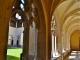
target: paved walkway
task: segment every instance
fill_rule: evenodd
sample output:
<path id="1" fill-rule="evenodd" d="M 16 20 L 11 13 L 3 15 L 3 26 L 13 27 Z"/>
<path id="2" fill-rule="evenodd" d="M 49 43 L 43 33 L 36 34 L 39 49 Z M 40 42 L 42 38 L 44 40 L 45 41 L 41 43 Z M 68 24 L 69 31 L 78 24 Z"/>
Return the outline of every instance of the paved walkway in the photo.
<path id="1" fill-rule="evenodd" d="M 80 60 L 80 51 L 72 51 L 70 54 L 70 55 L 65 56 L 62 60 Z M 53 60 L 60 60 L 56 58 L 55 58 L 50 59 Z M 59 56 L 60 59 L 61 60 L 61 59 Z"/>
<path id="2" fill-rule="evenodd" d="M 72 51 L 70 56 L 69 56 L 67 60 L 80 60 L 80 51 Z"/>

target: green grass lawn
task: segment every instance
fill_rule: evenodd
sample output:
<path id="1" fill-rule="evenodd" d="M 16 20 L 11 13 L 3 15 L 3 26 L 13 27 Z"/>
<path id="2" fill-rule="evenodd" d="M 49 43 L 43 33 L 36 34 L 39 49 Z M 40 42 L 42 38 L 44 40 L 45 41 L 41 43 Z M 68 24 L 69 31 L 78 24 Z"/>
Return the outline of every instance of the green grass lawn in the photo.
<path id="1" fill-rule="evenodd" d="M 8 48 L 7 51 L 7 60 L 20 60 L 20 55 L 22 52 L 22 48 Z"/>

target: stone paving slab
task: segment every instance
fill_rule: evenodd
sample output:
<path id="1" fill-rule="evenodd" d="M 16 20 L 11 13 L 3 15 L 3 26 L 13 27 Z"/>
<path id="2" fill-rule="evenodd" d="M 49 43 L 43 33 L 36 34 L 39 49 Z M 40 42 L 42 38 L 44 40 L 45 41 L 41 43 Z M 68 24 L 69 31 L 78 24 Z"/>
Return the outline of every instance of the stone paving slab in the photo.
<path id="1" fill-rule="evenodd" d="M 80 60 L 80 51 L 72 51 L 70 57 L 69 55 L 68 60 Z"/>

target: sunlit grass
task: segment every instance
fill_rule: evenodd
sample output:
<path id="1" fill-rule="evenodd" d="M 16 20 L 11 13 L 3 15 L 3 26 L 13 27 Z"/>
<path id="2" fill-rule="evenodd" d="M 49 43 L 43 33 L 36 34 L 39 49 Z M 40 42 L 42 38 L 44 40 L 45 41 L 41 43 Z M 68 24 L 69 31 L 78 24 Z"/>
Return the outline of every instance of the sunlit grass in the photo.
<path id="1" fill-rule="evenodd" d="M 20 60 L 20 55 L 22 52 L 22 48 L 8 48 L 7 51 L 7 60 Z"/>

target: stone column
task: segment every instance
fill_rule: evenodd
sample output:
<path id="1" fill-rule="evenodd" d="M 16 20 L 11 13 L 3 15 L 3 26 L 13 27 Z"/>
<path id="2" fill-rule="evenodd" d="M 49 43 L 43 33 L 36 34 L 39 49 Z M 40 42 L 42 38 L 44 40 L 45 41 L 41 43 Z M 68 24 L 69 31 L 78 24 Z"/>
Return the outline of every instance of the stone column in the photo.
<path id="1" fill-rule="evenodd" d="M 14 2 L 14 0 L 0 0 L 0 60 L 6 60 L 7 58 L 6 59 L 7 55 L 7 49 L 8 35 L 8 30 L 10 17 L 11 16 L 12 6 Z"/>
<path id="2" fill-rule="evenodd" d="M 23 60 L 29 60 L 29 28 L 24 28 L 24 32 L 23 39 Z"/>
<path id="3" fill-rule="evenodd" d="M 16 33 L 13 37 L 13 46 L 16 47 L 17 45 L 17 38 Z"/>
<path id="4" fill-rule="evenodd" d="M 13 40 L 13 46 L 16 47 L 17 45 L 17 40 Z"/>
<path id="5" fill-rule="evenodd" d="M 55 53 L 53 52 L 55 52 L 54 47 L 54 34 L 52 34 L 52 55 L 53 57 Z"/>
<path id="6" fill-rule="evenodd" d="M 23 32 L 20 36 L 19 43 L 19 44 L 22 48 L 23 44 Z"/>
<path id="7" fill-rule="evenodd" d="M 55 35 L 55 57 L 59 57 L 60 55 L 58 51 L 58 45 L 59 41 L 58 43 L 58 37 L 56 33 Z"/>
<path id="8" fill-rule="evenodd" d="M 48 38 L 47 36 L 48 40 L 47 43 L 48 41 L 47 49 L 48 47 L 48 53 L 47 51 L 48 55 L 47 57 L 49 58 L 46 60 L 51 60 L 51 53 L 52 45 L 52 41 L 51 36 L 52 38 L 51 31 L 51 23 L 49 21 L 48 32 Z"/>
<path id="9" fill-rule="evenodd" d="M 17 27 L 17 21 L 16 23 L 16 29 Z"/>
<path id="10" fill-rule="evenodd" d="M 35 49 L 34 60 L 37 60 L 37 47 L 38 35 L 38 30 L 39 29 L 35 28 Z"/>
<path id="11" fill-rule="evenodd" d="M 23 24 L 22 22 L 22 26 L 23 28 Z"/>
<path id="12" fill-rule="evenodd" d="M 58 50 L 61 55 L 62 53 L 62 37 L 61 32 L 58 37 L 59 37 L 58 43 L 59 41 L 58 46 Z"/>
<path id="13" fill-rule="evenodd" d="M 35 27 L 34 24 L 32 28 L 30 25 L 29 36 L 29 53 L 30 55 L 34 54 L 35 50 Z"/>
<path id="14" fill-rule="evenodd" d="M 56 34 L 54 34 L 54 43 L 55 49 L 54 47 L 55 51 L 54 49 L 55 53 L 54 51 L 56 57 L 57 48 L 56 44 L 57 46 L 56 41 Z"/>
<path id="15" fill-rule="evenodd" d="M 44 27 L 44 31 L 40 31 L 39 30 L 38 35 L 37 48 L 37 60 L 46 60 L 46 32 Z"/>

